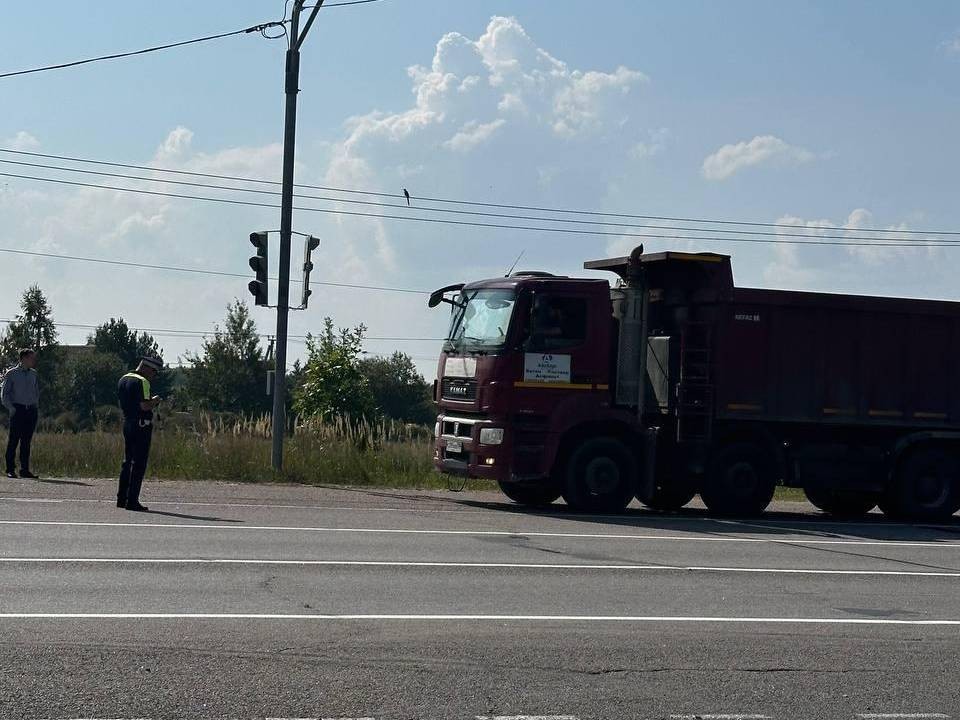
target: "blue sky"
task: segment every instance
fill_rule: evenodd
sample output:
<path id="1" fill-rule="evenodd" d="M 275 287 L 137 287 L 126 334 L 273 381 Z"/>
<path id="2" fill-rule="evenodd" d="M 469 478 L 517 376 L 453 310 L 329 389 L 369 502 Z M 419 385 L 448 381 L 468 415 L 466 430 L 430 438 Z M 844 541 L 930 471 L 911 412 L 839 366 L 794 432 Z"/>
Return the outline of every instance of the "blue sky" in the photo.
<path id="1" fill-rule="evenodd" d="M 956 180 L 960 163 L 960 6 L 953 2 L 795 2 L 724 2 L 382 0 L 371 5 L 323 10 L 303 52 L 297 179 L 342 187 L 494 201 L 643 213 L 875 228 L 960 230 Z M 0 146 L 141 164 L 277 178 L 282 119 L 283 43 L 249 35 L 135 58 L 0 81 Z M 277 225 L 276 212 L 70 189 L 0 178 L 0 246 L 246 271 L 247 232 Z M 583 260 L 630 248 L 630 238 L 569 237 L 297 214 L 296 226 L 323 238 L 315 279 L 428 288 L 503 271 L 522 248 L 526 265 L 575 274 Z M 279 17 L 281 1 L 170 0 L 160 3 L 91 0 L 45 6 L 41 17 L 25 3 L 0 3 L 0 72 L 216 33 Z M 5 256 L 0 267 L 0 317 L 12 316 L 22 287 L 35 279 L 49 293 L 60 321 L 92 324 L 115 314 L 146 327 L 211 328 L 232 297 L 245 297 L 244 280 L 213 280 L 150 272 L 129 272 Z M 703 242 L 669 245 L 731 252 L 738 284 L 959 299 L 957 250 L 892 252 Z M 414 296 L 316 288 L 311 311 L 294 316 L 293 332 L 308 332 L 328 313 L 341 325 L 365 322 L 374 336 L 435 336 L 444 324 Z M 437 343 L 370 342 L 372 353 L 406 348 L 428 374 Z M 170 359 L 199 343 L 197 339 L 164 340 Z M 272 326 L 269 311 L 256 311 L 262 331 Z M 81 340 L 80 330 L 63 332 L 65 341 Z M 448 74 L 457 85 L 440 86 Z"/>

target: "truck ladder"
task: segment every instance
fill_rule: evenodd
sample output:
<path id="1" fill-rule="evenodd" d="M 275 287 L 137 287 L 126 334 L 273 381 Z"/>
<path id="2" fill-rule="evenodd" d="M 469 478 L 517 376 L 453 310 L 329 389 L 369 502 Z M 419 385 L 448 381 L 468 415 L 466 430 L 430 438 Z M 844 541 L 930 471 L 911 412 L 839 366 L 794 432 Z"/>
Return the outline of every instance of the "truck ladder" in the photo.
<path id="1" fill-rule="evenodd" d="M 703 322 L 687 322 L 681 330 L 680 362 L 680 380 L 677 387 L 677 421 L 676 425 L 677 439 L 679 443 L 692 442 L 705 443 L 711 441 L 713 412 L 714 388 L 711 375 L 712 363 L 712 324 Z"/>

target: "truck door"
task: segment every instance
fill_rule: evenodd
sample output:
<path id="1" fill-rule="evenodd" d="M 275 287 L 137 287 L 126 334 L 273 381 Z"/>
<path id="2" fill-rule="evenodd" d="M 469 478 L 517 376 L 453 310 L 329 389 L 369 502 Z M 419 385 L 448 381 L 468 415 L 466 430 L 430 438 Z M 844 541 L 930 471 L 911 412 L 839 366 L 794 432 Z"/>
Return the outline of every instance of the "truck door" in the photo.
<path id="1" fill-rule="evenodd" d="M 603 323 L 601 327 L 590 321 L 591 298 L 587 295 L 552 293 L 534 293 L 531 304 L 527 336 L 524 346 L 523 386 L 535 386 L 539 384 L 553 386 L 569 385 L 573 389 L 594 389 L 597 384 L 606 382 L 606 352 L 598 350 L 608 346 L 609 323 Z"/>

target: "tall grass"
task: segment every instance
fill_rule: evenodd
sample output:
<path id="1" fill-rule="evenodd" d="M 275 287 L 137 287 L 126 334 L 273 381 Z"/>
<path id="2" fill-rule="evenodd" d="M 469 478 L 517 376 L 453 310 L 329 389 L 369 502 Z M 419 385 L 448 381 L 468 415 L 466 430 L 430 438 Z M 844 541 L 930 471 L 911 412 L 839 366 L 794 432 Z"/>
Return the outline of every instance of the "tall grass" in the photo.
<path id="1" fill-rule="evenodd" d="M 155 428 L 147 475 L 151 478 L 245 482 L 290 482 L 318 485 L 342 485 L 402 488 L 442 488 L 495 489 L 495 484 L 477 480 L 466 482 L 436 474 L 432 466 L 433 448 L 431 429 L 386 421 L 354 423 L 343 419 L 327 422 L 313 419 L 297 423 L 286 444 L 284 472 L 275 474 L 270 467 L 271 417 L 249 418 L 183 414 L 169 417 Z M 34 438 L 34 467 L 47 476 L 74 477 L 110 477 L 118 474 L 123 454 L 123 439 L 114 421 L 105 421 L 96 429 L 84 432 L 58 431 L 50 424 Z M 777 500 L 804 500 L 802 489 L 777 487 Z"/>
<path id="2" fill-rule="evenodd" d="M 270 467 L 271 425 L 270 416 L 251 418 L 182 415 L 169 417 L 155 427 L 147 477 L 167 479 L 220 480 L 243 482 L 285 482 L 393 487 L 459 487 L 462 483 L 434 473 L 431 429 L 388 421 L 352 422 L 343 419 L 327 422 L 312 419 L 297 423 L 286 444 L 283 473 L 274 473 Z M 103 426 L 88 432 L 40 432 L 34 439 L 34 466 L 47 475 L 69 477 L 107 477 L 117 475 L 124 450 L 120 428 Z M 469 484 L 473 488 L 491 487 L 481 482 Z"/>

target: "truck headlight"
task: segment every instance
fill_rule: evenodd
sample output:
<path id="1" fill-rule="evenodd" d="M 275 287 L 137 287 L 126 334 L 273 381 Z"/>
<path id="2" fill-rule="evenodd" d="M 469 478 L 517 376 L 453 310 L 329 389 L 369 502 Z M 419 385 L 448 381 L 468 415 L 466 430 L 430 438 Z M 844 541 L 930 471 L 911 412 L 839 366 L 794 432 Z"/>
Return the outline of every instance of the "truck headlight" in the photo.
<path id="1" fill-rule="evenodd" d="M 441 430 L 441 423 L 439 420 L 435 423 L 434 434 L 434 438 L 438 438 L 440 436 Z"/>
<path id="2" fill-rule="evenodd" d="M 501 428 L 484 428 L 480 430 L 479 441 L 481 445 L 498 445 L 503 442 L 504 434 L 504 430 Z"/>

